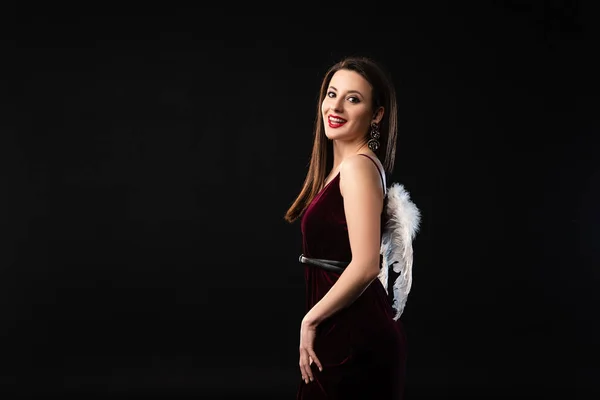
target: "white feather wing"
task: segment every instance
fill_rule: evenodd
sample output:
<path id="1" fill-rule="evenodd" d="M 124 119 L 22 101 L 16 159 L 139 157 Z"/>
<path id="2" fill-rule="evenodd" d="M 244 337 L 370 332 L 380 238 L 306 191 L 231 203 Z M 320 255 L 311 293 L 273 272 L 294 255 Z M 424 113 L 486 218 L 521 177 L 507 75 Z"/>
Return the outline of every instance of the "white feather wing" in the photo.
<path id="1" fill-rule="evenodd" d="M 387 221 L 383 231 L 381 247 L 382 265 L 379 278 L 389 294 L 390 288 L 393 292 L 393 307 L 396 312 L 395 320 L 399 319 L 403 312 L 412 284 L 412 277 L 413 255 L 412 241 L 419 229 L 421 215 L 419 210 L 411 200 L 409 195 L 404 186 L 398 183 L 393 183 L 390 187 L 387 194 Z M 394 282 L 388 288 L 388 279 L 390 267 L 396 274 L 400 274 Z"/>

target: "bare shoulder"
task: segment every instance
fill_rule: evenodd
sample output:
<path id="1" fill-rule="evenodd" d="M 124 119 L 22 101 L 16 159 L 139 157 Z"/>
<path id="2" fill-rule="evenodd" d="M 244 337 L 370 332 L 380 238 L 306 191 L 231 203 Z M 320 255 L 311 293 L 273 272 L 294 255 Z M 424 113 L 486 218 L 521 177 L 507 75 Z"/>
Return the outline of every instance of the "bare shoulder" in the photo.
<path id="1" fill-rule="evenodd" d="M 382 187 L 380 175 L 378 169 L 379 167 L 374 164 L 373 160 L 368 158 L 367 156 L 356 154 L 344 160 L 340 168 L 340 188 L 343 194 L 345 187 L 347 191 L 362 190 L 372 190 L 376 193 L 382 193 Z"/>

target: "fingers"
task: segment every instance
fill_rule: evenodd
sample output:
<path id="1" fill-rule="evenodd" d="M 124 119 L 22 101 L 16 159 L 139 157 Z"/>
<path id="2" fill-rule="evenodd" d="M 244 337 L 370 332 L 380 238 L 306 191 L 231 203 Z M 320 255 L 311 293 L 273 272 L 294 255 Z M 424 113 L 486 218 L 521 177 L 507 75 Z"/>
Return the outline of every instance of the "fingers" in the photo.
<path id="1" fill-rule="evenodd" d="M 316 355 L 312 349 L 308 350 L 304 349 L 300 349 L 300 360 L 299 364 L 303 380 L 307 383 L 314 381 L 314 377 L 311 365 L 314 361 L 318 367 L 320 371 L 322 371 L 322 367 L 320 362 L 316 356 Z"/>
<path id="2" fill-rule="evenodd" d="M 309 358 L 311 359 L 311 365 L 313 361 L 315 363 L 319 369 L 319 371 L 321 371 L 323 370 L 322 365 L 317 357 L 315 353 L 312 349 L 308 349 Z"/>
<path id="3" fill-rule="evenodd" d="M 313 381 L 314 378 L 311 370 L 310 365 L 308 362 L 308 354 L 305 350 L 301 350 L 300 353 L 300 360 L 299 365 L 302 377 L 305 383 L 309 384 L 309 381 Z"/>

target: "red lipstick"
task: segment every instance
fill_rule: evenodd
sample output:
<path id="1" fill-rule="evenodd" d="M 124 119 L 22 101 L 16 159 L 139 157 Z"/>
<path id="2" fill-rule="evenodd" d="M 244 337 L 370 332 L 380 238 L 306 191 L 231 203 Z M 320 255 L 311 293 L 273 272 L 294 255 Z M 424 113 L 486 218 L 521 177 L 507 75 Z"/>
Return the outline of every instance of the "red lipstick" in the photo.
<path id="1" fill-rule="evenodd" d="M 329 127 L 334 128 L 338 128 L 344 125 L 344 124 L 348 121 L 344 119 L 337 116 L 331 115 L 329 115 L 328 118 L 328 123 Z"/>

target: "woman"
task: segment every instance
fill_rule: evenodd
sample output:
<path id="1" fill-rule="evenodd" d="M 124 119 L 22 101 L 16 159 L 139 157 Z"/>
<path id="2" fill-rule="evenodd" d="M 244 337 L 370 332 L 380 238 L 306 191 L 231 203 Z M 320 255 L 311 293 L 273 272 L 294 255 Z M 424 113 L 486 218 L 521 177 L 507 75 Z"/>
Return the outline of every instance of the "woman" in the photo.
<path id="1" fill-rule="evenodd" d="M 299 195 L 286 214 L 286 221 L 291 222 L 301 217 L 301 229 L 303 237 L 303 255 L 300 260 L 305 264 L 307 312 L 301 323 L 299 363 L 302 377 L 296 399 L 401 399 L 404 389 L 406 342 L 402 325 L 396 317 L 384 283 L 380 278 L 382 235 L 386 222 L 386 173 L 392 173 L 395 158 L 397 119 L 397 110 L 394 86 L 376 62 L 363 58 L 346 58 L 328 69 L 321 85 L 311 160 L 306 180 Z"/>

